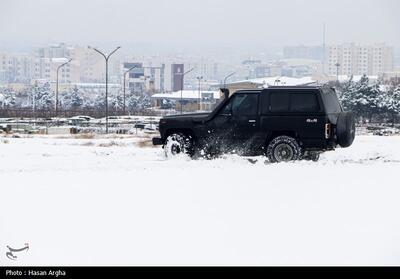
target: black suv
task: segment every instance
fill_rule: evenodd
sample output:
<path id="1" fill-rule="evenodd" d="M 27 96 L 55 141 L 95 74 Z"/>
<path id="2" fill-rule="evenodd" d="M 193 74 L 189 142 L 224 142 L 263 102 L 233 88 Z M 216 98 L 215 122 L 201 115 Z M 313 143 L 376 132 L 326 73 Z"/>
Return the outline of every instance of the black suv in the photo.
<path id="1" fill-rule="evenodd" d="M 351 113 L 343 111 L 333 88 L 323 87 L 270 87 L 266 89 L 254 90 L 242 90 L 235 92 L 230 98 L 228 89 L 220 89 L 225 95 L 225 99 L 219 104 L 213 112 L 204 114 L 187 114 L 165 117 L 160 120 L 159 127 L 161 138 L 153 138 L 153 145 L 163 145 L 167 156 L 172 156 L 185 153 L 191 156 L 215 156 L 222 153 L 233 153 L 249 156 L 265 154 L 271 162 L 291 161 L 303 159 L 317 161 L 321 152 L 332 150 L 339 145 L 343 147 L 351 146 L 355 137 L 355 120 Z"/>

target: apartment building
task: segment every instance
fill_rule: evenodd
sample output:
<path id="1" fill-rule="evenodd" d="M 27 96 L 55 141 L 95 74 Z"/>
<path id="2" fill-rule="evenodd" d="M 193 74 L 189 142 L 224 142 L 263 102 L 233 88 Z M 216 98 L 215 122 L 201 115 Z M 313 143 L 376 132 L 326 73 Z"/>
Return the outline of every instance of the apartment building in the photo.
<path id="1" fill-rule="evenodd" d="M 362 45 L 351 43 L 350 44 L 334 45 L 328 47 L 327 52 L 328 59 L 327 60 L 327 70 L 329 75 L 336 75 L 338 70 L 339 75 L 364 75 L 362 74 L 379 76 L 386 72 L 390 72 L 393 71 L 394 61 L 393 48 L 385 45 L 386 44 Z"/>
<path id="2" fill-rule="evenodd" d="M 41 47 L 36 49 L 35 52 L 35 56 L 38 58 L 61 58 L 70 57 L 70 52 L 72 49 L 72 47 L 68 46 L 64 43 L 60 43 L 58 44 L 51 44 L 45 47 Z"/>
<path id="3" fill-rule="evenodd" d="M 34 65 L 34 58 L 28 55 L 18 54 L 0 53 L 0 82 L 5 82 L 20 83 L 29 82 L 32 77 L 33 79 Z"/>
<path id="4" fill-rule="evenodd" d="M 55 83 L 57 74 L 57 68 L 69 59 L 73 59 L 70 63 L 61 68 L 59 72 L 59 82 L 68 84 L 75 83 L 104 83 L 106 74 L 105 62 L 103 57 L 88 47 L 76 46 L 68 46 L 64 44 L 57 44 L 35 49 L 32 53 L 24 54 L 0 53 L 0 82 L 7 83 L 30 83 L 35 80 L 46 80 L 51 83 Z M 115 83 L 119 83 L 121 79 L 122 66 L 119 58 L 117 56 L 110 58 L 109 65 L 109 82 Z"/>

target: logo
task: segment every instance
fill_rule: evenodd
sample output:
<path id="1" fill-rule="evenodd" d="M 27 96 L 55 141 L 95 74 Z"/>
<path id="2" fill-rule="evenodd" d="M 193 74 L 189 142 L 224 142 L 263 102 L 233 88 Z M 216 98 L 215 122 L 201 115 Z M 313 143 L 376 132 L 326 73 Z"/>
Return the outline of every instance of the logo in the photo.
<path id="1" fill-rule="evenodd" d="M 307 119 L 306 122 L 309 123 L 318 123 L 318 119 Z"/>
<path id="2" fill-rule="evenodd" d="M 9 252 L 6 252 L 6 257 L 10 259 L 11 260 L 17 260 L 18 256 L 15 254 L 26 250 L 27 253 L 29 249 L 29 244 L 27 243 L 25 243 L 25 247 L 18 249 L 11 248 L 10 246 L 5 246 L 8 248 Z"/>

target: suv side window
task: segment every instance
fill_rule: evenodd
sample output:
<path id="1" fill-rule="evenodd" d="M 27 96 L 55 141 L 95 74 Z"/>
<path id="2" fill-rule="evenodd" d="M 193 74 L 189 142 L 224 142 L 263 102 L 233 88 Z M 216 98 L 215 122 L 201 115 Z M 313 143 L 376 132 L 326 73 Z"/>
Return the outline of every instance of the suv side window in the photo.
<path id="1" fill-rule="evenodd" d="M 232 114 L 235 116 L 244 116 L 248 115 L 250 116 L 259 114 L 258 113 L 258 95 L 260 95 L 255 93 L 252 93 L 248 94 L 239 94 L 234 97 L 232 104 Z"/>
<path id="2" fill-rule="evenodd" d="M 270 111 L 273 112 L 288 112 L 289 110 L 290 100 L 290 96 L 288 93 L 284 92 L 271 92 L 270 95 L 270 105 L 269 103 Z"/>
<path id="3" fill-rule="evenodd" d="M 316 94 L 315 94 L 311 92 L 309 93 L 295 93 L 291 94 L 291 112 L 315 112 L 319 111 L 319 107 L 318 100 Z"/>

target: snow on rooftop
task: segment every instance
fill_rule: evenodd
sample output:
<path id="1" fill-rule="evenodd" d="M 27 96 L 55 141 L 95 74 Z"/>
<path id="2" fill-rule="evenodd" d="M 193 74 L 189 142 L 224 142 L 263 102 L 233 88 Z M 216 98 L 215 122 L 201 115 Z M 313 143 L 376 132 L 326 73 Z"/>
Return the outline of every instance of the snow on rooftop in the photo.
<path id="1" fill-rule="evenodd" d="M 311 77 L 307 77 L 297 78 L 282 76 L 277 76 L 273 77 L 269 77 L 253 79 L 239 81 L 231 83 L 230 82 L 231 85 L 243 83 L 250 83 L 257 84 L 264 87 L 275 86 L 292 86 L 307 85 L 312 84 L 317 82 L 317 80 L 316 80 Z"/>
<path id="2" fill-rule="evenodd" d="M 181 91 L 174 92 L 168 93 L 161 93 L 152 95 L 153 100 L 154 99 L 175 99 L 177 100 L 183 98 L 181 99 L 190 100 L 195 100 L 199 98 L 199 91 L 197 90 L 183 90 L 181 95 Z M 219 99 L 220 97 L 220 91 L 201 91 L 201 94 L 203 98 L 208 95 L 212 95 L 215 99 Z"/>

